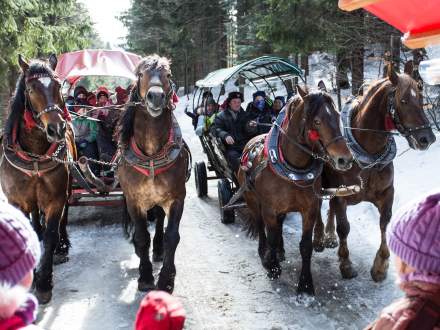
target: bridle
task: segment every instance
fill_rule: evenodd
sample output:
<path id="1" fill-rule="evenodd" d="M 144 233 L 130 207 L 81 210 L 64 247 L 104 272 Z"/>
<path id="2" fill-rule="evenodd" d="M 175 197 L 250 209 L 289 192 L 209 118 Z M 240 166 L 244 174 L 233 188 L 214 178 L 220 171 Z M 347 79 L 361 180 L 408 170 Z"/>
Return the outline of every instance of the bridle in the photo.
<path id="1" fill-rule="evenodd" d="M 63 121 L 64 121 L 63 115 L 64 113 L 62 109 L 56 104 L 49 104 L 40 112 L 36 112 L 30 100 L 29 94 L 29 89 L 27 85 L 31 80 L 42 78 L 49 78 L 52 80 L 58 80 L 50 75 L 43 73 L 39 74 L 34 74 L 26 77 L 25 82 L 25 111 L 30 111 L 35 122 L 37 127 L 41 130 L 45 130 L 43 124 L 41 120 L 41 116 L 50 112 L 56 112 L 60 113 Z"/>
<path id="2" fill-rule="evenodd" d="M 424 125 L 411 128 L 405 126 L 401 121 L 399 117 L 398 111 L 396 107 L 396 88 L 392 88 L 391 93 L 390 91 L 388 95 L 387 106 L 387 110 L 396 128 L 401 135 L 405 137 L 410 137 L 414 138 L 413 133 L 421 130 L 431 128 L 431 126 L 428 121 L 428 123 Z"/>
<path id="3" fill-rule="evenodd" d="M 175 85 L 171 79 L 167 77 L 170 87 L 170 88 L 168 92 L 165 97 L 162 107 L 162 109 L 167 108 L 172 110 L 172 102 L 170 102 L 172 98 L 174 91 Z M 139 74 L 136 89 L 137 98 L 139 99 L 141 104 L 143 108 L 148 108 L 147 97 L 148 91 L 146 91 L 145 96 L 146 97 L 142 97 L 140 92 L 140 88 L 141 78 L 142 74 Z M 153 80 L 153 78 L 158 78 L 154 80 L 156 80 L 160 82 L 154 82 L 149 84 L 149 88 L 154 87 L 159 87 L 163 89 L 164 91 L 164 87 L 163 85 L 160 81 L 159 75 L 160 75 L 160 70 L 156 70 L 152 71 L 149 71 L 152 73 L 151 76 L 150 80 Z"/>

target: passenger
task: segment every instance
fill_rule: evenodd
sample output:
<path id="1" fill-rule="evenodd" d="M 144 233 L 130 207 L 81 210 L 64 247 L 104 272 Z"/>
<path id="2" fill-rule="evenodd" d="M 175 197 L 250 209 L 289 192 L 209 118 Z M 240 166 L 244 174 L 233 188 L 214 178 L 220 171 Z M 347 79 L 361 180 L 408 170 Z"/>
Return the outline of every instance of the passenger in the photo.
<path id="1" fill-rule="evenodd" d="M 83 86 L 77 86 L 74 90 L 74 98 L 75 112 L 78 112 L 81 107 L 79 106 L 82 105 L 87 105 L 87 97 L 88 93 L 87 89 Z"/>
<path id="2" fill-rule="evenodd" d="M 198 124 L 196 129 L 196 133 L 199 137 L 200 136 L 209 131 L 209 129 L 213 123 L 216 116 L 218 110 L 218 106 L 214 99 L 209 97 L 206 101 L 206 107 L 204 113 L 199 116 L 198 119 Z"/>
<path id="3" fill-rule="evenodd" d="M 272 108 L 272 113 L 275 118 L 276 118 L 281 110 L 285 105 L 285 98 L 282 96 L 279 96 L 275 97 Z"/>
<path id="4" fill-rule="evenodd" d="M 185 311 L 180 301 L 175 297 L 163 291 L 150 291 L 142 300 L 136 316 L 135 325 L 135 330 L 181 330 L 184 328 L 185 318 Z"/>
<path id="5" fill-rule="evenodd" d="M 376 330 L 401 330 L 405 329 L 436 330 L 440 329 L 440 189 L 433 194 L 423 197 L 401 209 L 394 217 L 387 228 L 387 241 L 390 249 L 395 255 L 395 263 L 399 276 L 398 283 L 405 296 L 383 309 L 379 318 L 365 329 Z"/>
<path id="6" fill-rule="evenodd" d="M 102 86 L 98 88 L 96 92 L 97 104 L 98 107 L 102 107 L 111 105 L 111 103 L 109 100 L 110 94 L 107 88 L 103 86 Z"/>
<path id="7" fill-rule="evenodd" d="M 0 329 L 15 330 L 37 330 L 42 328 L 32 324 L 36 318 L 38 304 L 36 298 L 29 291 L 32 285 L 33 279 L 33 272 L 39 261 L 41 253 L 39 240 L 28 219 L 18 210 L 12 206 L 2 201 L 0 204 L 0 311 Z"/>
<path id="8" fill-rule="evenodd" d="M 120 86 L 119 86 L 115 88 L 116 96 L 116 104 L 119 105 L 125 104 L 128 100 L 128 95 L 127 91 Z"/>
<path id="9" fill-rule="evenodd" d="M 251 120 L 249 128 L 254 136 L 262 134 L 268 133 L 271 127 L 273 120 L 272 111 L 266 100 L 266 95 L 264 91 L 258 91 L 253 94 L 253 102 L 249 103 L 246 109 L 247 114 L 248 113 Z"/>
<path id="10" fill-rule="evenodd" d="M 197 108 L 193 110 L 193 112 L 188 111 L 188 107 L 187 109 L 186 107 L 184 111 L 186 115 L 188 115 L 191 119 L 192 117 L 192 123 L 195 130 L 197 127 L 199 113 L 201 113 L 205 106 L 206 101 L 209 97 L 213 97 L 212 93 L 209 91 L 205 91 L 202 95 L 202 99 L 200 104 Z"/>
<path id="11" fill-rule="evenodd" d="M 217 114 L 214 121 L 214 124 L 211 129 L 212 133 L 224 143 L 226 148 L 226 152 L 225 156 L 227 160 L 234 172 L 237 172 L 239 167 L 242 151 L 245 145 L 251 137 L 248 130 L 249 114 L 245 112 L 241 106 L 243 99 L 243 95 L 239 92 L 232 92 L 228 94 L 227 103 L 227 109 Z"/>
<path id="12" fill-rule="evenodd" d="M 98 122 L 90 118 L 84 117 L 74 117 L 72 121 L 75 134 L 75 141 L 77 148 L 79 156 L 83 156 L 94 159 L 98 159 L 98 151 L 97 144 L 96 140 L 98 131 Z M 90 163 L 90 167 L 92 171 L 95 175 L 99 174 L 99 167 L 94 163 Z M 84 108 L 80 108 L 77 113 L 79 115 L 85 115 L 87 110 Z"/>
<path id="13" fill-rule="evenodd" d="M 96 97 L 96 96 L 93 92 L 89 92 L 89 94 L 87 96 L 87 104 L 91 106 L 95 107 L 97 102 Z"/>

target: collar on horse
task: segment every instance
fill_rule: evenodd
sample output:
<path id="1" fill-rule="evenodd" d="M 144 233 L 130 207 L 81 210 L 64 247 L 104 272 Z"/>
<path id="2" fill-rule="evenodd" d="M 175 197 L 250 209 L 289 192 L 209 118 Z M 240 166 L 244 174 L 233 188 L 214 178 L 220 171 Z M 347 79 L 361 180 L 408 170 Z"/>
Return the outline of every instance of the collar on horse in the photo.
<path id="1" fill-rule="evenodd" d="M 314 180 L 322 173 L 323 167 L 323 162 L 319 159 L 313 157 L 312 162 L 309 167 L 301 169 L 293 167 L 285 161 L 281 148 L 280 141 L 281 130 L 287 119 L 285 109 L 280 111 L 280 112 L 274 124 L 265 139 L 264 146 L 264 155 L 268 162 L 269 168 L 277 175 L 289 181 L 309 181 Z"/>
<path id="2" fill-rule="evenodd" d="M 54 169 L 61 164 L 54 159 L 65 160 L 68 156 L 67 148 L 65 142 L 59 143 L 52 143 L 47 152 L 43 155 L 37 155 L 24 151 L 19 143 L 17 136 L 19 122 L 17 122 L 13 127 L 11 139 L 11 143 L 5 138 L 2 139 L 3 156 L 10 165 L 19 170 L 30 177 L 36 176 L 40 177 L 44 174 Z M 1 158 L 0 162 L 4 160 Z"/>
<path id="3" fill-rule="evenodd" d="M 351 125 L 352 118 L 354 113 L 353 110 L 352 102 L 355 98 L 350 98 L 345 104 L 341 112 L 340 116 L 342 123 L 342 133 L 346 141 L 348 147 L 358 165 L 361 169 L 374 168 L 381 170 L 390 163 L 392 162 L 396 155 L 397 151 L 395 140 L 392 135 L 388 135 L 386 145 L 383 151 L 380 153 L 373 155 L 364 150 L 360 144 L 356 140 L 352 132 Z M 388 106 L 394 109 L 393 113 L 395 114 L 394 101 L 392 103 L 388 103 Z M 391 117 L 397 128 L 395 120 L 390 110 Z M 394 100 L 394 94 L 391 98 Z"/>
<path id="4" fill-rule="evenodd" d="M 171 168 L 179 156 L 184 146 L 181 130 L 173 114 L 172 117 L 172 125 L 169 134 L 168 141 L 159 152 L 151 156 L 145 155 L 136 143 L 134 136 L 131 137 L 129 145 L 123 152 L 123 157 L 126 162 L 140 173 L 153 178 Z"/>

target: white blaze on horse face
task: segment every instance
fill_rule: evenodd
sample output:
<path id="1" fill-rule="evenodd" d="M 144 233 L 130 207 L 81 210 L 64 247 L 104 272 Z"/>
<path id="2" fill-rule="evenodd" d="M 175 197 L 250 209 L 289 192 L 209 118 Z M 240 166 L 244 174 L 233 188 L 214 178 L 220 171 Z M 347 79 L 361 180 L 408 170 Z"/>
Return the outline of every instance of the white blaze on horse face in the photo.
<path id="1" fill-rule="evenodd" d="M 411 92 L 411 96 L 416 97 L 417 93 L 416 92 L 412 87 L 410 91 Z"/>
<path id="2" fill-rule="evenodd" d="M 331 115 L 332 113 L 331 109 L 327 104 L 325 107 L 328 114 Z"/>
<path id="3" fill-rule="evenodd" d="M 43 78 L 38 78 L 38 80 L 42 83 L 45 88 L 48 88 L 51 81 L 51 78 L 47 77 L 41 77 Z"/>

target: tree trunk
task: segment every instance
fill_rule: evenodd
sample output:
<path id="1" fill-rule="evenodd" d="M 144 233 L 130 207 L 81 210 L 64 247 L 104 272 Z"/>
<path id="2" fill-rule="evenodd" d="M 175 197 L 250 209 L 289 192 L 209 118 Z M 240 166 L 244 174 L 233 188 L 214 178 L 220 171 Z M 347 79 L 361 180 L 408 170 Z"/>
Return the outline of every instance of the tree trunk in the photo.
<path id="1" fill-rule="evenodd" d="M 344 50 L 338 50 L 336 56 L 336 82 L 337 88 L 346 89 L 348 89 L 350 86 L 347 71 L 348 66 L 349 68 L 349 59 L 348 59 Z"/>
<path id="2" fill-rule="evenodd" d="M 363 89 L 360 88 L 363 84 L 364 76 L 364 47 L 360 46 L 352 50 L 351 58 L 352 80 L 352 94 L 356 96 L 357 95 L 363 95 Z"/>
<path id="3" fill-rule="evenodd" d="M 309 54 L 301 54 L 300 57 L 300 64 L 301 68 L 304 70 L 304 76 L 306 83 L 307 81 L 307 77 L 309 74 L 309 64 L 308 62 Z"/>
<path id="4" fill-rule="evenodd" d="M 395 35 L 391 35 L 390 41 L 391 53 L 391 57 L 395 70 L 400 73 L 400 59 L 401 41 L 400 36 Z"/>

